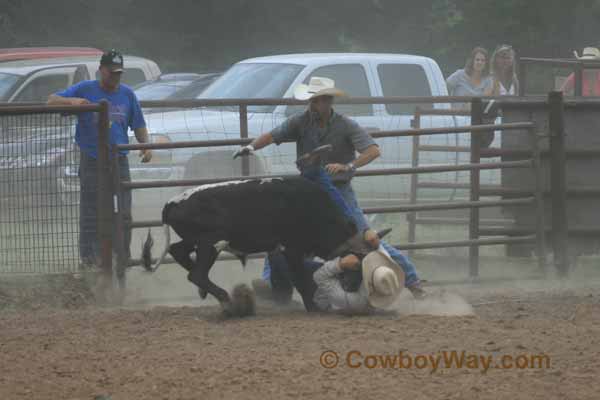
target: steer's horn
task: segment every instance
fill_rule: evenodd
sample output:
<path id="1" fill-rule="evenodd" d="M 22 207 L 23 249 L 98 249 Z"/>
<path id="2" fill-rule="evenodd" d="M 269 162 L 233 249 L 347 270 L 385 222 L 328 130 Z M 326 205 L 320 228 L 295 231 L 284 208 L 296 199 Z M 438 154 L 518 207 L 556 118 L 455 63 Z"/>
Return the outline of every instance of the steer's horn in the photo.
<path id="1" fill-rule="evenodd" d="M 392 231 L 392 228 L 385 228 L 387 229 L 383 229 L 377 232 L 379 239 L 382 239 Z"/>

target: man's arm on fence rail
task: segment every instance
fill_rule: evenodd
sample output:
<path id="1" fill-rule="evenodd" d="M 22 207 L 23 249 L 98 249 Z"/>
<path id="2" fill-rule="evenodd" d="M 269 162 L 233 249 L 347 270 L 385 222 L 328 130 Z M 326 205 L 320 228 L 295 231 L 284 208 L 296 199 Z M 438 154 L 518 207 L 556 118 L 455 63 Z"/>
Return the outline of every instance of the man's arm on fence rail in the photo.
<path id="1" fill-rule="evenodd" d="M 84 98 L 74 97 L 63 97 L 55 94 L 51 94 L 48 99 L 47 102 L 48 105 L 80 105 L 91 104 L 88 100 Z"/>

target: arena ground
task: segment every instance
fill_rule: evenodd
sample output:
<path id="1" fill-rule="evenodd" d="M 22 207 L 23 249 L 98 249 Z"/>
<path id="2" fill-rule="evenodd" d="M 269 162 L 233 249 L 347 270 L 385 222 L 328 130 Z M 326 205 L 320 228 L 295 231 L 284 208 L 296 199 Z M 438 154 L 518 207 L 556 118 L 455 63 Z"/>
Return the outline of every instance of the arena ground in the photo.
<path id="1" fill-rule="evenodd" d="M 267 302 L 258 302 L 257 316 L 235 320 L 222 319 L 217 306 L 201 302 L 178 269 L 168 266 L 154 275 L 131 271 L 125 307 L 102 307 L 95 304 L 82 278 L 61 281 L 45 278 L 43 283 L 25 290 L 22 284 L 0 285 L 0 399 L 66 399 L 261 399 L 265 398 L 472 399 L 599 399 L 600 383 L 600 281 L 584 273 L 568 281 L 524 279 L 497 283 L 429 286 L 430 299 L 417 303 L 405 292 L 393 313 L 364 317 L 306 314 L 298 303 L 282 310 Z M 444 365 L 443 356 L 452 357 L 453 350 L 466 356 L 463 367 Z M 255 262 L 247 271 L 237 274 L 247 281 L 257 275 L 259 266 Z M 227 267 L 218 267 L 215 279 L 225 285 L 229 279 Z M 542 356 L 523 369 L 514 366 L 519 360 L 533 360 L 530 356 Z M 488 371 L 480 358 L 476 364 L 472 356 L 492 357 Z M 423 356 L 441 357 L 437 368 Z M 408 359 L 417 364 L 408 367 Z"/>

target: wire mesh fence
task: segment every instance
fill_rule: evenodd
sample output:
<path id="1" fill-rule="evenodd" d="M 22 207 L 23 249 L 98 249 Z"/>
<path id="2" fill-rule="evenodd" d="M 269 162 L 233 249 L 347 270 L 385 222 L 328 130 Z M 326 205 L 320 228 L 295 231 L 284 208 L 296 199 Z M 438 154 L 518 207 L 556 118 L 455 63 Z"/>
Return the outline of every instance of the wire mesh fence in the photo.
<path id="1" fill-rule="evenodd" d="M 46 113 L 15 115 L 3 114 L 0 107 L 0 273 L 61 273 L 73 271 L 77 268 L 79 257 L 78 251 L 79 217 L 78 201 L 79 197 L 78 185 L 71 183 L 77 180 L 78 153 L 73 142 L 76 117 L 59 113 Z"/>

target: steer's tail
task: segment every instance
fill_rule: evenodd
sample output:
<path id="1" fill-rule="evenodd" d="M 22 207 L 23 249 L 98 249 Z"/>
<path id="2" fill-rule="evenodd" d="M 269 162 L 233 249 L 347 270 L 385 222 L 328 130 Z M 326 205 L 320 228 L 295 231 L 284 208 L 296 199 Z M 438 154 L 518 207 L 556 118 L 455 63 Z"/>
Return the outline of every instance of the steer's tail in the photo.
<path id="1" fill-rule="evenodd" d="M 169 225 L 163 223 L 163 228 L 165 236 L 165 246 L 161 255 L 154 266 L 152 268 L 152 256 L 151 252 L 153 244 L 154 243 L 149 229 L 148 233 L 147 238 L 143 245 L 142 252 L 142 264 L 146 271 L 151 272 L 155 272 L 164 260 L 168 252 L 170 245 L 170 230 Z"/>

